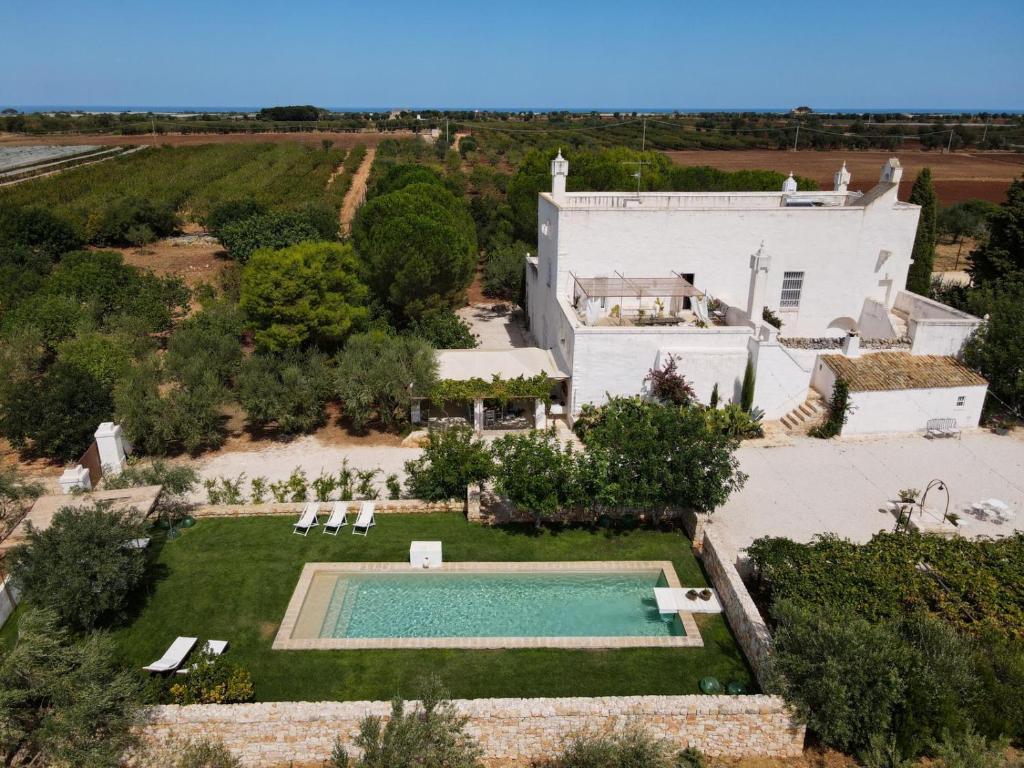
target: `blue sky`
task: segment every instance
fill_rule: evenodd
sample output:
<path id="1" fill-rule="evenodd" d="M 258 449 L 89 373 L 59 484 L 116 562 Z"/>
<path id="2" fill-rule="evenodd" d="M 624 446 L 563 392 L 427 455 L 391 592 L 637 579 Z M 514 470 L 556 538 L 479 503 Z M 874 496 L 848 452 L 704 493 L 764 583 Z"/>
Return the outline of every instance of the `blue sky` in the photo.
<path id="1" fill-rule="evenodd" d="M 803 2 L 727 0 L 621 2 L 495 1 L 312 0 L 235 2 L 74 0 L 0 0 L 0 105 L 54 104 L 238 106 L 302 103 L 339 107 L 437 106 L 444 107 L 594 107 L 675 108 L 786 107 L 805 103 L 815 107 L 998 108 L 1024 110 L 1024 0 Z"/>

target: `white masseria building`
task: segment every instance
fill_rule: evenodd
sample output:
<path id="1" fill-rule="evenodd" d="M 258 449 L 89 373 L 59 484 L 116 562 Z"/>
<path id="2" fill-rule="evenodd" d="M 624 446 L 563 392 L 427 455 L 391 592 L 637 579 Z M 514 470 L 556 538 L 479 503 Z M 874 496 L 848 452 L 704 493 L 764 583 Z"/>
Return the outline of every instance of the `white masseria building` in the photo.
<path id="1" fill-rule="evenodd" d="M 766 419 L 780 419 L 801 406 L 814 389 L 827 399 L 837 374 L 847 380 L 858 409 L 843 433 L 924 430 L 928 419 L 953 419 L 963 428 L 977 426 L 986 383 L 954 360 L 981 320 L 905 290 L 920 207 L 896 199 L 902 170 L 896 158 L 884 164 L 878 184 L 866 193 L 849 191 L 850 175 L 844 167 L 836 173 L 833 191 L 800 191 L 791 175 L 779 192 L 683 193 L 566 192 L 569 163 L 560 155 L 551 163 L 552 191 L 538 196 L 538 252 L 526 264 L 526 308 L 532 338 L 564 374 L 561 408 L 571 420 L 585 403 L 601 404 L 608 396 L 641 394 L 646 373 L 671 357 L 705 403 L 716 384 L 721 402 L 738 401 L 748 359 L 756 372 L 754 404 L 764 410 Z M 781 332 L 763 319 L 765 307 L 782 321 Z M 868 367 L 855 361 L 877 355 Z"/>

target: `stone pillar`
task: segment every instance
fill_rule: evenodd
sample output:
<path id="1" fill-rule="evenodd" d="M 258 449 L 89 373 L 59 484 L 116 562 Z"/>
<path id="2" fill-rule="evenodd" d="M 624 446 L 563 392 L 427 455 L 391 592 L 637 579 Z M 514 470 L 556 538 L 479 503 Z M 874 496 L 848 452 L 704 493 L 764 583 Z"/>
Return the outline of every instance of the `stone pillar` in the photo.
<path id="1" fill-rule="evenodd" d="M 547 427 L 546 402 L 542 399 L 538 397 L 535 401 L 535 410 L 534 414 L 535 426 L 536 429 L 546 429 Z"/>
<path id="2" fill-rule="evenodd" d="M 750 257 L 750 267 L 751 271 L 747 310 L 749 321 L 759 325 L 762 321 L 762 312 L 765 305 L 765 295 L 767 276 L 770 266 L 770 257 L 764 251 L 763 241 L 757 252 Z"/>
<path id="3" fill-rule="evenodd" d="M 467 486 L 466 509 L 467 519 L 471 522 L 478 522 L 482 520 L 481 505 L 481 489 L 480 485 L 475 483 Z"/>
<path id="4" fill-rule="evenodd" d="M 126 457 L 122 435 L 121 426 L 108 421 L 100 424 L 94 435 L 96 441 L 101 466 L 104 474 L 110 473 L 115 474 L 119 473 L 123 467 Z"/>
<path id="5" fill-rule="evenodd" d="M 411 422 L 418 425 L 421 421 L 421 401 L 417 399 L 414 399 L 411 404 Z"/>
<path id="6" fill-rule="evenodd" d="M 66 469 L 59 479 L 59 484 L 63 494 L 70 494 L 77 490 L 91 490 L 91 481 L 88 469 L 79 464 L 72 468 Z"/>
<path id="7" fill-rule="evenodd" d="M 473 422 L 474 430 L 478 432 L 482 432 L 484 428 L 484 401 L 482 398 L 474 399 L 473 414 Z"/>

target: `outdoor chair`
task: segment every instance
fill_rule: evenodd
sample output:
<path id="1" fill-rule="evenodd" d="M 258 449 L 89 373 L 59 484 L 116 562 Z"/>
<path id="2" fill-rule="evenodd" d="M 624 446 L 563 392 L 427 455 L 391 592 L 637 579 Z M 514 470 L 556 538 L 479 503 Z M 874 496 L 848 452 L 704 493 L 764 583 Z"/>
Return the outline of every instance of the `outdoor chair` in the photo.
<path id="1" fill-rule="evenodd" d="M 372 501 L 363 501 L 357 520 L 353 523 L 352 532 L 354 535 L 358 534 L 366 536 L 370 527 L 375 525 L 374 517 L 375 505 Z"/>
<path id="2" fill-rule="evenodd" d="M 293 533 L 300 533 L 304 536 L 308 535 L 309 530 L 319 524 L 318 518 L 319 504 L 315 502 L 308 502 L 305 507 L 298 521 L 293 526 Z"/>
<path id="3" fill-rule="evenodd" d="M 329 518 L 324 525 L 323 534 L 337 535 L 341 527 L 348 525 L 347 518 L 348 503 L 341 501 L 336 501 L 333 505 Z"/>
<path id="4" fill-rule="evenodd" d="M 160 659 L 143 668 L 146 671 L 153 673 L 162 673 L 175 671 L 181 665 L 197 641 L 196 637 L 183 637 L 179 636 L 169 647 Z"/>

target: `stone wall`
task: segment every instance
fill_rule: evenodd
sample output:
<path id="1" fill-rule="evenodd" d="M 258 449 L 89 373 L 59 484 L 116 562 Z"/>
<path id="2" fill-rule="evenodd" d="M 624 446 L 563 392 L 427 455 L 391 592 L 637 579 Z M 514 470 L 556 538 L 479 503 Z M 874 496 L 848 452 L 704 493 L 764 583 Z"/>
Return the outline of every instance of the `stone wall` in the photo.
<path id="1" fill-rule="evenodd" d="M 727 618 L 735 636 L 762 688 L 766 687 L 767 662 L 771 649 L 771 635 L 764 620 L 744 584 L 735 564 L 735 554 L 726 546 L 713 527 L 705 525 L 699 544 L 702 562 L 722 605 Z"/>
<path id="2" fill-rule="evenodd" d="M 195 518 L 222 518 L 299 515 L 306 502 L 284 503 L 271 502 L 262 504 L 212 505 L 199 505 L 190 511 Z M 437 512 L 463 512 L 465 508 L 463 501 L 451 501 L 433 502 L 417 499 L 400 499 L 398 500 L 375 500 L 375 514 L 411 514 Z M 329 515 L 332 502 L 321 502 L 321 516 Z M 349 513 L 350 518 L 358 512 L 359 501 L 353 501 Z"/>
<path id="3" fill-rule="evenodd" d="M 643 724 L 652 734 L 671 743 L 676 748 L 695 747 L 710 755 L 779 757 L 798 756 L 803 748 L 804 728 L 793 721 L 779 698 L 768 696 L 702 696 L 691 695 L 589 698 L 507 699 L 457 700 L 455 704 L 469 719 L 467 730 L 481 743 L 488 768 L 510 768 L 529 765 L 532 759 L 556 753 L 569 735 L 580 733 L 605 733 L 633 722 Z M 154 708 L 143 734 L 149 743 L 160 744 L 170 739 L 215 738 L 222 740 L 247 766 L 266 768 L 273 766 L 320 767 L 330 754 L 336 736 L 349 746 L 362 718 L 369 715 L 387 716 L 391 708 L 388 702 L 291 702 L 230 705 L 163 706 Z"/>

